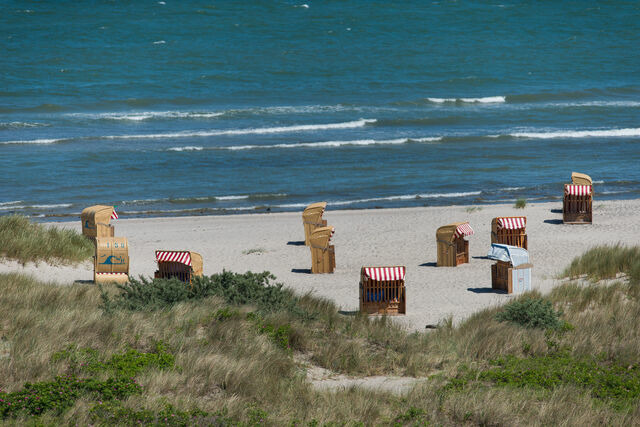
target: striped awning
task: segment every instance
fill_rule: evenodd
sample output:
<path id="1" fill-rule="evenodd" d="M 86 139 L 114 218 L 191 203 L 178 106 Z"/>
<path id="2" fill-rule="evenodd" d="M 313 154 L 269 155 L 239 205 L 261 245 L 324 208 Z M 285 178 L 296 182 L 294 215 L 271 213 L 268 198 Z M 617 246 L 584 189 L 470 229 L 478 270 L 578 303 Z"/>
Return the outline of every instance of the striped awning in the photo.
<path id="1" fill-rule="evenodd" d="M 178 262 L 190 266 L 192 265 L 190 253 L 189 251 L 156 251 L 156 258 L 158 262 Z"/>
<path id="2" fill-rule="evenodd" d="M 458 225 L 454 233 L 455 237 L 468 236 L 472 235 L 474 234 L 474 230 L 472 229 L 468 223 L 463 223 L 465 224 Z"/>
<path id="3" fill-rule="evenodd" d="M 503 217 L 498 219 L 498 228 L 507 229 L 522 229 L 526 227 L 526 217 Z"/>
<path id="4" fill-rule="evenodd" d="M 119 218 L 118 215 L 115 210 L 115 206 L 114 209 L 113 209 L 111 214 L 110 219 L 117 219 Z"/>
<path id="5" fill-rule="evenodd" d="M 406 271 L 406 267 L 402 266 L 398 266 L 396 267 L 364 267 L 364 273 L 367 278 L 378 281 L 387 281 L 404 280 L 405 275 Z"/>
<path id="6" fill-rule="evenodd" d="M 569 185 L 565 185 L 565 193 L 568 195 L 577 195 L 579 196 L 590 195 L 592 190 L 592 186 L 588 185 L 575 185 L 571 184 Z"/>

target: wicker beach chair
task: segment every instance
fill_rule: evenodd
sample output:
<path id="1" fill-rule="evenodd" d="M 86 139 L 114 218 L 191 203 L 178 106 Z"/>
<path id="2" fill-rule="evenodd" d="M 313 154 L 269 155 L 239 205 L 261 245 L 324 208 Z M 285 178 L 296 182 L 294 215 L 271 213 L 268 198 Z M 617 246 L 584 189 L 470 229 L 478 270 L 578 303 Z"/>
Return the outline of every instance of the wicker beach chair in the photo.
<path id="1" fill-rule="evenodd" d="M 359 289 L 360 294 L 359 299 L 359 308 L 360 312 L 368 314 L 378 314 L 393 315 L 406 314 L 406 300 L 405 279 L 406 267 L 402 266 L 395 266 L 391 267 L 362 267 L 361 271 Z"/>
<path id="2" fill-rule="evenodd" d="M 513 293 L 517 294 L 532 290 L 531 277 L 531 270 L 533 266 L 530 262 L 529 254 L 526 249 L 510 245 L 496 244 L 492 244 L 487 257 L 496 261 L 496 263 L 491 265 L 492 288 L 506 291 L 509 294 Z"/>
<path id="3" fill-rule="evenodd" d="M 593 187 L 591 178 L 588 175 L 572 172 L 572 184 L 564 184 L 563 211 L 563 223 L 574 224 L 592 224 L 592 218 Z"/>
<path id="4" fill-rule="evenodd" d="M 461 264 L 469 262 L 469 242 L 463 237 L 475 234 L 468 222 L 457 222 L 438 228 L 436 233 L 437 249 L 437 267 L 448 266 L 454 267 Z"/>
<path id="5" fill-rule="evenodd" d="M 528 250 L 528 241 L 526 231 L 526 217 L 497 217 L 492 220 L 491 243 L 505 244 L 520 247 Z"/>
<path id="6" fill-rule="evenodd" d="M 120 283 L 125 283 L 129 281 L 129 266 L 128 243 L 127 239 L 123 237 L 95 237 L 95 244 L 94 269 L 94 279 L 95 283 L 107 283 L 111 282 Z"/>
<path id="7" fill-rule="evenodd" d="M 320 273 L 333 273 L 336 267 L 335 258 L 335 248 L 330 241 L 334 232 L 334 227 L 328 226 L 330 227 L 317 227 L 312 233 L 310 239 L 310 246 L 312 262 L 311 272 L 315 274 Z"/>
<path id="8" fill-rule="evenodd" d="M 322 219 L 322 216 L 326 208 L 327 202 L 319 202 L 308 205 L 303 212 L 302 216 L 305 235 L 305 245 L 309 246 L 312 232 L 318 227 L 327 227 L 327 221 Z"/>
<path id="9" fill-rule="evenodd" d="M 193 277 L 203 275 L 203 260 L 201 255 L 195 252 L 189 251 L 175 251 L 157 250 L 155 251 L 158 268 L 155 272 L 154 278 L 163 278 L 167 279 L 174 278 L 186 283 L 191 284 Z"/>
<path id="10" fill-rule="evenodd" d="M 109 224 L 111 219 L 117 219 L 118 217 L 113 206 L 100 205 L 96 205 L 85 208 L 81 213 L 82 234 L 93 240 L 97 237 L 114 237 L 114 227 Z"/>

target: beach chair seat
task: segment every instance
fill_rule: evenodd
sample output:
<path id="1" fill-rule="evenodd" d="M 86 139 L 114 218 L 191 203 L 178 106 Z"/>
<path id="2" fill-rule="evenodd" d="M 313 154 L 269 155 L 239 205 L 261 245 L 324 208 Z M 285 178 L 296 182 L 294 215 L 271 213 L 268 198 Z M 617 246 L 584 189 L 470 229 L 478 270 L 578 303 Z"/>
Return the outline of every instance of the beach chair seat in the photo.
<path id="1" fill-rule="evenodd" d="M 533 266 L 530 262 L 529 254 L 527 250 L 516 246 L 500 244 L 492 244 L 487 258 L 497 261 L 491 265 L 492 288 L 505 291 L 510 294 L 514 293 L 517 294 L 532 290 L 531 277 L 531 270 Z"/>
<path id="2" fill-rule="evenodd" d="M 437 267 L 450 266 L 454 267 L 461 264 L 469 262 L 469 242 L 463 237 L 475 234 L 468 222 L 458 222 L 439 227 L 436 233 L 437 251 Z"/>
<path id="3" fill-rule="evenodd" d="M 97 237 L 114 237 L 114 227 L 109 224 L 111 219 L 117 219 L 118 217 L 113 206 L 101 205 L 96 205 L 85 208 L 81 213 L 82 234 L 93 240 Z"/>
<path id="4" fill-rule="evenodd" d="M 302 216 L 305 235 L 305 245 L 310 246 L 310 241 L 311 235 L 317 227 L 327 227 L 327 221 L 321 218 L 326 208 L 327 202 L 319 202 L 308 205 L 303 212 Z"/>
<path id="5" fill-rule="evenodd" d="M 491 243 L 495 243 L 504 244 L 521 247 L 528 250 L 528 241 L 526 231 L 526 217 L 497 217 L 492 220 Z"/>
<path id="6" fill-rule="evenodd" d="M 125 283 L 129 281 L 129 266 L 128 243 L 127 239 L 123 237 L 96 237 L 95 241 L 94 272 L 94 283 L 107 283 L 111 282 L 120 283 Z"/>
<path id="7" fill-rule="evenodd" d="M 198 253 L 190 251 L 177 251 L 157 250 L 155 251 L 158 268 L 155 272 L 154 277 L 168 279 L 175 278 L 186 283 L 191 284 L 194 277 L 203 275 L 203 261 L 202 256 Z"/>
<path id="8" fill-rule="evenodd" d="M 406 298 L 405 281 L 406 267 L 402 266 L 394 266 L 390 267 L 362 267 L 361 270 L 359 292 L 359 308 L 360 312 L 368 314 L 378 314 L 393 315 L 406 314 Z"/>
<path id="9" fill-rule="evenodd" d="M 310 247 L 312 262 L 311 272 L 315 274 L 322 273 L 333 273 L 336 267 L 335 256 L 335 248 L 330 241 L 334 233 L 334 227 L 329 226 L 315 228 L 310 237 Z"/>

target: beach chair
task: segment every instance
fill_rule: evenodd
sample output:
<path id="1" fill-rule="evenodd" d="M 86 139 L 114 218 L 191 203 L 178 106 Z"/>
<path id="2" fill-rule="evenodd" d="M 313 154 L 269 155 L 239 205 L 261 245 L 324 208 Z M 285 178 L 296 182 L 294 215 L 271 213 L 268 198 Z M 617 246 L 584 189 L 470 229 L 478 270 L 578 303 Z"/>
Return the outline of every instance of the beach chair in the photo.
<path id="1" fill-rule="evenodd" d="M 517 294 L 532 290 L 531 277 L 531 270 L 533 266 L 530 262 L 529 254 L 526 249 L 510 245 L 496 244 L 492 244 L 487 258 L 497 261 L 491 265 L 492 287 L 494 289 L 503 290 L 510 294 L 514 293 Z"/>
<path id="2" fill-rule="evenodd" d="M 174 278 L 186 283 L 191 284 L 193 276 L 203 276 L 203 260 L 201 255 L 195 252 L 187 251 L 171 251 L 157 250 L 155 251 L 158 268 L 155 272 L 154 277 L 167 279 Z"/>
<path id="3" fill-rule="evenodd" d="M 563 223 L 574 224 L 592 224 L 592 218 L 593 187 L 591 179 L 588 175 L 572 172 L 572 184 L 564 184 L 563 212 Z"/>
<path id="4" fill-rule="evenodd" d="M 436 233 L 437 249 L 437 267 L 448 266 L 454 267 L 461 264 L 469 262 L 469 242 L 463 238 L 474 234 L 473 230 L 470 226 L 468 222 L 457 222 L 438 228 Z"/>
<path id="5" fill-rule="evenodd" d="M 334 227 L 329 226 L 327 227 L 317 227 L 312 233 L 310 239 L 310 246 L 312 262 L 311 272 L 315 274 L 320 273 L 333 273 L 336 267 L 335 258 L 335 249 L 333 245 L 330 245 L 330 240 L 334 232 Z"/>
<path id="6" fill-rule="evenodd" d="M 362 267 L 361 272 L 359 288 L 360 295 L 359 300 L 359 308 L 360 312 L 368 314 L 376 314 L 395 315 L 406 314 L 406 302 L 405 279 L 406 267 L 402 266 L 396 266 L 392 267 Z"/>
<path id="7" fill-rule="evenodd" d="M 123 237 L 95 237 L 95 244 L 94 269 L 94 281 L 96 284 L 101 283 L 125 283 L 129 281 L 129 266 L 128 243 L 127 239 Z"/>
<path id="8" fill-rule="evenodd" d="M 114 237 L 114 227 L 109 224 L 111 219 L 117 219 L 118 217 L 113 206 L 100 205 L 96 205 L 85 208 L 81 213 L 82 234 L 93 240 L 97 237 Z"/>
<path id="9" fill-rule="evenodd" d="M 327 221 L 322 219 L 322 216 L 326 208 L 327 202 L 319 202 L 308 205 L 303 212 L 302 216 L 305 235 L 305 245 L 309 246 L 312 232 L 318 227 L 327 227 Z"/>
<path id="10" fill-rule="evenodd" d="M 491 243 L 505 244 L 520 247 L 528 250 L 528 243 L 526 231 L 526 217 L 497 217 L 492 220 Z"/>

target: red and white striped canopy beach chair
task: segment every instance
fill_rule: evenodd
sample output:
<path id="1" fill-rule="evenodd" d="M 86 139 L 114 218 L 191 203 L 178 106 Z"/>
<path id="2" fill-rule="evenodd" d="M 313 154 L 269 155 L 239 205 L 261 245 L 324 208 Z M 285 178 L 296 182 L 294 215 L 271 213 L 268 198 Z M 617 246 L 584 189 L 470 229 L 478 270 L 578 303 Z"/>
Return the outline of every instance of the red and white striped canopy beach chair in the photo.
<path id="1" fill-rule="evenodd" d="M 406 267 L 402 266 L 393 266 L 389 267 L 361 267 L 359 307 L 361 312 L 369 314 L 382 314 L 391 315 L 406 314 L 406 298 L 405 281 Z"/>
<path id="2" fill-rule="evenodd" d="M 460 264 L 469 263 L 469 242 L 463 238 L 474 234 L 474 230 L 470 226 L 468 222 L 458 222 L 439 227 L 436 233 L 437 249 L 437 267 L 450 266 L 454 267 Z"/>
<path id="3" fill-rule="evenodd" d="M 528 249 L 528 244 L 526 230 L 526 217 L 497 217 L 492 220 L 491 243 L 504 244 Z"/>

